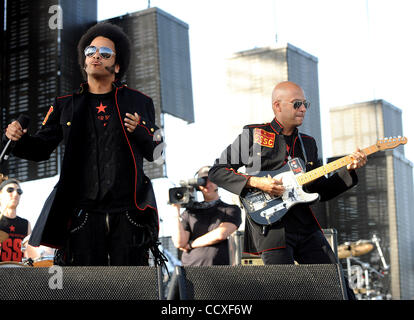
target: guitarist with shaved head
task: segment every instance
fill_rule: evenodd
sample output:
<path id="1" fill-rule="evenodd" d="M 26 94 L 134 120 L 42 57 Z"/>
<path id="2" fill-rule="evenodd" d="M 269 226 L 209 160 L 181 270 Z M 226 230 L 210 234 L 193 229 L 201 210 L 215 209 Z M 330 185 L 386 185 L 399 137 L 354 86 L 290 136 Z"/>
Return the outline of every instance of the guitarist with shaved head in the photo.
<path id="1" fill-rule="evenodd" d="M 319 264 L 336 263 L 336 258 L 307 202 L 295 204 L 299 195 L 287 182 L 285 178 L 277 178 L 269 174 L 261 175 L 257 172 L 273 171 L 287 167 L 294 174 L 298 172 L 307 172 L 321 166 L 315 139 L 307 134 L 299 133 L 298 128 L 302 124 L 310 106 L 301 87 L 295 83 L 287 81 L 276 85 L 272 93 L 272 108 L 275 116 L 271 123 L 247 125 L 233 143 L 226 148 L 210 170 L 209 179 L 221 187 L 242 197 L 249 190 L 260 190 L 270 199 L 285 199 L 272 210 L 262 210 L 256 219 L 248 213 L 245 225 L 244 252 L 260 255 L 265 264 L 292 264 L 296 261 L 300 264 Z M 327 201 L 356 185 L 358 180 L 355 170 L 365 165 L 367 161 L 366 154 L 358 148 L 351 156 L 351 162 L 328 177 L 323 176 L 303 186 L 304 194 L 313 193 L 319 196 L 320 201 Z M 237 170 L 244 166 L 246 173 L 242 173 Z M 348 287 L 348 296 L 354 297 L 353 293 Z M 252 198 L 257 197 L 257 193 L 253 193 Z"/>

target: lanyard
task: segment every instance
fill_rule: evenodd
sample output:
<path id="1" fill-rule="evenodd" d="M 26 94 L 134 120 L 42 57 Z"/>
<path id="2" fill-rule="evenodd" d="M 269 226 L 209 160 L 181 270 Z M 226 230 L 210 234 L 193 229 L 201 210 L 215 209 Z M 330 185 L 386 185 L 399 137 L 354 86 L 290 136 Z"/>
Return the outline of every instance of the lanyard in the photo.
<path id="1" fill-rule="evenodd" d="M 300 133 L 298 131 L 298 136 L 300 144 L 302 150 L 303 158 L 304 156 L 305 166 L 308 163 L 307 158 L 306 150 L 305 150 L 302 138 Z M 291 160 L 291 153 L 294 146 L 294 139 L 292 139 L 292 142 L 288 152 L 288 160 Z"/>
<path id="2" fill-rule="evenodd" d="M 302 153 L 304 157 L 305 163 L 305 165 L 309 163 L 308 162 L 305 148 L 304 147 L 303 141 L 300 133 L 298 131 L 298 136 L 302 150 Z"/>

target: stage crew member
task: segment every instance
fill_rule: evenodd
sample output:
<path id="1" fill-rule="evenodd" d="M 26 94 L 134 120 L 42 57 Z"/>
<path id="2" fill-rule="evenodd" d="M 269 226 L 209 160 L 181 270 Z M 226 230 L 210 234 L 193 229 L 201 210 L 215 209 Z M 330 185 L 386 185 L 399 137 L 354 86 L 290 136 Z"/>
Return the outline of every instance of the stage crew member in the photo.
<path id="1" fill-rule="evenodd" d="M 247 188 L 257 188 L 273 196 L 281 196 L 285 191 L 282 179 L 276 179 L 271 176 L 257 177 L 251 172 L 268 171 L 275 170 L 287 165 L 290 159 L 298 158 L 303 160 L 306 172 L 321 166 L 316 143 L 313 137 L 298 131 L 298 127 L 302 124 L 310 106 L 301 87 L 293 82 L 286 81 L 276 85 L 272 93 L 272 108 L 275 116 L 271 123 L 247 125 L 234 142 L 225 149 L 210 171 L 209 179 L 224 189 L 239 195 Z M 292 264 L 296 262 L 302 264 L 317 264 L 336 263 L 336 258 L 308 204 L 298 204 L 293 207 L 278 221 L 266 226 L 254 222 L 248 214 L 245 225 L 244 251 L 260 255 L 265 264 Z M 326 201 L 349 189 L 357 184 L 357 176 L 354 170 L 361 167 L 367 162 L 366 156 L 359 148 L 351 155 L 353 162 L 329 177 L 324 176 L 304 186 L 305 191 L 319 193 L 321 201 Z M 247 173 L 239 173 L 238 169 L 244 166 Z"/>
<path id="2" fill-rule="evenodd" d="M 183 251 L 181 261 L 184 266 L 197 266 L 230 265 L 229 246 L 228 237 L 235 231 L 236 231 L 241 223 L 241 209 L 237 206 L 224 203 L 219 197 L 217 185 L 212 182 L 208 179 L 209 166 L 205 166 L 200 169 L 197 174 L 197 178 L 202 178 L 206 179 L 206 184 L 198 187 L 203 195 L 204 201 L 195 203 L 180 215 L 180 206 L 176 204 L 174 205 L 177 209 L 175 231 L 172 238 L 175 246 Z"/>
<path id="3" fill-rule="evenodd" d="M 130 41 L 121 28 L 107 23 L 100 23 L 90 28 L 78 42 L 78 57 L 82 73 L 86 80 L 77 92 L 56 98 L 45 117 L 41 127 L 34 135 L 30 135 L 15 121 L 8 126 L 5 135 L 16 143 L 13 153 L 17 157 L 37 161 L 47 160 L 63 139 L 65 145 L 59 181 L 46 201 L 28 243 L 34 246 L 44 245 L 59 249 L 58 263 L 66 265 L 147 265 L 149 248 L 155 250 L 158 237 L 158 216 L 155 198 L 151 182 L 143 170 L 143 159 L 154 161 L 154 149 L 163 141 L 155 124 L 155 113 L 152 99 L 144 94 L 128 87 L 119 81 L 127 71 L 130 59 Z"/>

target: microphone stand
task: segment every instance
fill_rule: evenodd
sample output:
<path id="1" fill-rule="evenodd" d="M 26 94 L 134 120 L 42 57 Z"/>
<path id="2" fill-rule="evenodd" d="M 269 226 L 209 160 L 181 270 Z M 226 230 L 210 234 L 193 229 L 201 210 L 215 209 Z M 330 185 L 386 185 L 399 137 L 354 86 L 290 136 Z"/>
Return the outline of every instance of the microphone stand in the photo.
<path id="1" fill-rule="evenodd" d="M 8 149 L 10 144 L 11 144 L 12 140 L 8 140 L 7 144 L 6 145 L 3 149 L 2 153 L 0 155 L 0 164 L 3 163 L 4 160 L 8 160 L 9 156 L 6 154 L 5 154 Z"/>

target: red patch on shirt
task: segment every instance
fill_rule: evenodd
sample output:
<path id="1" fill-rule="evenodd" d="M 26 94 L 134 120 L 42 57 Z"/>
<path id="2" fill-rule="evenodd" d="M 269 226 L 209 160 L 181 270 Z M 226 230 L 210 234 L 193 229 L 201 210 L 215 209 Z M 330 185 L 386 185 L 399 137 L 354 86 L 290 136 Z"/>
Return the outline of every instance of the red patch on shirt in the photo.
<path id="1" fill-rule="evenodd" d="M 275 133 L 268 132 L 264 130 L 256 128 L 254 130 L 254 142 L 266 147 L 272 148 L 274 147 L 275 137 Z"/>
<path id="2" fill-rule="evenodd" d="M 49 117 L 52 112 L 53 112 L 54 108 L 55 107 L 51 106 L 48 111 L 42 123 L 42 125 L 45 125 L 48 120 Z"/>

